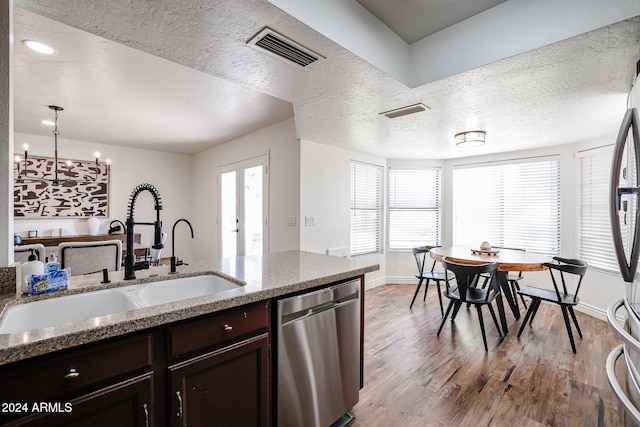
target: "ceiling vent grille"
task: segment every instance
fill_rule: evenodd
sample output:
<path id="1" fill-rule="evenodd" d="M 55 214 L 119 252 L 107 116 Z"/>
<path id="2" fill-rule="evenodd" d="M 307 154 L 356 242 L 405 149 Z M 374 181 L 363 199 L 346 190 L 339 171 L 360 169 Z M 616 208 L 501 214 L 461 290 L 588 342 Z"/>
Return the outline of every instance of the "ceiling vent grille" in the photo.
<path id="1" fill-rule="evenodd" d="M 421 103 L 411 105 L 395 109 L 380 113 L 379 114 L 387 117 L 391 119 L 408 115 L 424 111 L 431 108 Z"/>
<path id="2" fill-rule="evenodd" d="M 284 59 L 289 63 L 301 67 L 306 67 L 324 58 L 320 55 L 301 45 L 281 35 L 267 27 L 266 27 L 246 43 L 255 47 L 262 51 L 279 58 Z"/>

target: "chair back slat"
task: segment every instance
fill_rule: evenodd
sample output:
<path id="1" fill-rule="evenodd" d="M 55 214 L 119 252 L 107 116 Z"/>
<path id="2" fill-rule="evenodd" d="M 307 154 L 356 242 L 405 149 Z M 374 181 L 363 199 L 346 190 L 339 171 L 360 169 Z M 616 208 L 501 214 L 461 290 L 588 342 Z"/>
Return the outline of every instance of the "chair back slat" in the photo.
<path id="1" fill-rule="evenodd" d="M 445 257 L 442 262 L 445 270 L 445 284 L 449 293 L 451 290 L 451 286 L 449 278 L 449 272 L 455 273 L 455 281 L 460 298 L 463 302 L 467 302 L 467 297 L 468 289 L 474 287 L 478 280 L 478 276 L 482 273 L 489 273 L 491 279 L 498 265 L 498 262 L 481 264 L 463 264 L 450 261 Z M 491 292 L 487 290 L 485 297 L 485 302 L 489 297 Z"/>
<path id="2" fill-rule="evenodd" d="M 587 270 L 588 266 L 585 262 L 577 259 L 564 258 L 560 257 L 554 257 L 554 263 L 546 263 L 544 264 L 549 270 L 557 297 L 559 301 L 570 294 L 567 284 L 567 275 L 573 275 L 578 277 L 575 291 L 573 295 L 573 300 L 576 301 L 582 282 L 584 276 Z M 557 275 L 559 275 L 562 288 L 558 287 Z M 555 275 L 553 271 L 557 272 Z"/>
<path id="3" fill-rule="evenodd" d="M 417 266 L 419 277 L 423 274 L 425 266 L 426 261 L 430 250 L 438 246 L 422 246 L 411 249 L 415 258 Z M 433 272 L 436 263 L 435 260 L 431 267 L 431 271 Z"/>

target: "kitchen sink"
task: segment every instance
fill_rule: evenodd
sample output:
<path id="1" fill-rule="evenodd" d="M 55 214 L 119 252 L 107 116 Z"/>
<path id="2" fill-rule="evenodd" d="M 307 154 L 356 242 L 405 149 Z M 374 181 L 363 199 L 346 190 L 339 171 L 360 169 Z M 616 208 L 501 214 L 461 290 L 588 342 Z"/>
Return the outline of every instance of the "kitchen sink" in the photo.
<path id="1" fill-rule="evenodd" d="M 215 275 L 201 275 L 183 278 L 154 282 L 143 285 L 138 289 L 137 293 L 142 300 L 150 306 L 158 305 L 201 296 L 214 294 L 228 290 L 234 289 L 243 286 Z"/>
<path id="2" fill-rule="evenodd" d="M 14 333 L 60 325 L 65 323 L 84 320 L 137 309 L 159 305 L 196 297 L 215 294 L 224 291 L 238 288 L 243 286 L 215 275 L 210 274 L 159 281 L 150 283 L 96 291 L 64 296 L 26 303 L 10 307 L 0 319 L 0 334 Z"/>

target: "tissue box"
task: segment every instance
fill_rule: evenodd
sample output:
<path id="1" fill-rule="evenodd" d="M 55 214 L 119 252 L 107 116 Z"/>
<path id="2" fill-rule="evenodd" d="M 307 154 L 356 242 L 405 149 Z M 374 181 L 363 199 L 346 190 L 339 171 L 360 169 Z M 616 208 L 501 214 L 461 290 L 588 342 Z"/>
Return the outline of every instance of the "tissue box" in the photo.
<path id="1" fill-rule="evenodd" d="M 69 280 L 68 274 L 68 270 L 58 270 L 42 275 L 32 275 L 28 285 L 28 292 L 34 294 L 40 294 L 53 291 L 67 289 Z"/>

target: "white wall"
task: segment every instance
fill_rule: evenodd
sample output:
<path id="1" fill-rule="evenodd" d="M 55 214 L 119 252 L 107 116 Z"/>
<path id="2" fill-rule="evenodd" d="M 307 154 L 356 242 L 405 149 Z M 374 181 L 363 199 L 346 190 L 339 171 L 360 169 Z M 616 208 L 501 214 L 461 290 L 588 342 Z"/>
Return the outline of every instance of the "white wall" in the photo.
<path id="1" fill-rule="evenodd" d="M 298 217 L 295 227 L 288 226 L 288 217 L 292 216 L 297 217 L 299 212 L 300 194 L 300 149 L 295 130 L 294 119 L 288 119 L 195 155 L 193 163 L 193 200 L 191 208 L 193 215 L 193 224 L 198 236 L 195 243 L 194 252 L 195 259 L 205 259 L 218 256 L 218 234 L 217 219 L 218 189 L 216 181 L 218 167 L 266 154 L 270 155 L 269 198 L 269 252 L 299 249 L 300 239 L 299 228 L 300 222 Z"/>
<path id="2" fill-rule="evenodd" d="M 145 182 L 154 185 L 159 191 L 163 207 L 161 218 L 164 230 L 169 234 L 166 246 L 162 253 L 162 257 L 171 256 L 171 228 L 176 219 L 183 218 L 191 219 L 191 170 L 192 156 L 85 142 L 58 138 L 58 158 L 82 159 L 91 160 L 94 152 L 99 150 L 102 159 L 111 158 L 111 168 L 109 218 L 100 219 L 100 234 L 107 233 L 110 220 L 117 219 L 125 223 L 128 210 L 129 198 L 133 189 L 138 185 Z M 37 230 L 39 236 L 51 235 L 52 231 L 60 228 L 64 229 L 64 234 L 88 234 L 87 219 L 41 219 L 37 220 L 15 219 L 14 224 L 15 231 L 26 237 L 29 230 Z M 23 143 L 29 143 L 29 155 L 35 155 L 53 157 L 53 137 L 45 137 L 16 133 L 14 139 L 14 148 L 16 153 L 23 153 Z M 155 213 L 153 199 L 150 193 L 144 192 L 137 198 L 134 214 L 136 221 L 147 222 L 155 220 Z M 191 240 L 187 232 L 176 230 L 176 255 L 187 260 L 193 259 Z M 153 228 L 148 226 L 137 226 L 134 231 L 142 234 L 142 243 L 146 244 L 152 239 Z"/>
<path id="3" fill-rule="evenodd" d="M 324 254 L 328 248 L 350 247 L 350 161 L 355 160 L 385 167 L 385 183 L 386 181 L 386 163 L 385 159 L 308 141 L 301 140 L 300 165 L 300 249 Z M 380 264 L 380 270 L 367 275 L 367 287 L 384 284 L 386 258 L 384 254 L 360 255 L 358 256 Z M 305 216 L 315 218 L 315 226 L 305 226 Z"/>

